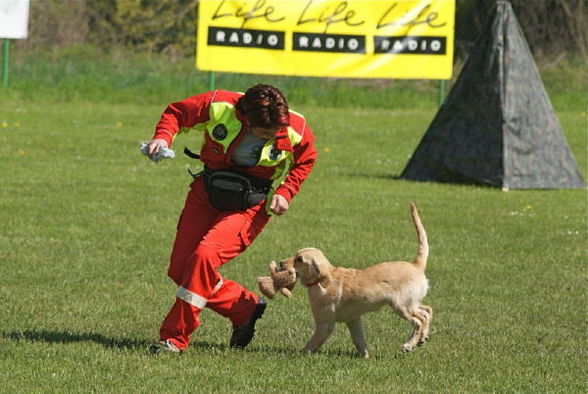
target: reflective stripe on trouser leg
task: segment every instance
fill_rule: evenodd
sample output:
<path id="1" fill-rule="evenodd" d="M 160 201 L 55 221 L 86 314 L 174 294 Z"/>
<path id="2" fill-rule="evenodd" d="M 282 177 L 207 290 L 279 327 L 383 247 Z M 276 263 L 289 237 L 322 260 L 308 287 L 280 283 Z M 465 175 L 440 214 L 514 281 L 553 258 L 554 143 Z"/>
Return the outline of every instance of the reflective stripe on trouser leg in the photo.
<path id="1" fill-rule="evenodd" d="M 220 290 L 224 283 L 222 278 L 220 278 L 218 282 L 214 288 L 212 294 L 214 295 Z"/>
<path id="2" fill-rule="evenodd" d="M 199 295 L 185 288 L 180 286 L 177 291 L 176 296 L 177 297 L 192 305 L 197 308 L 202 310 L 206 306 L 207 300 Z"/>
<path id="3" fill-rule="evenodd" d="M 198 316 L 200 312 L 207 305 L 208 300 L 192 291 L 189 290 L 184 287 L 179 287 L 176 294 L 176 301 L 162 324 L 160 331 L 160 339 L 170 339 L 178 348 L 183 350 L 188 346 L 191 333 L 199 324 L 199 320 Z M 213 290 L 213 298 L 216 298 L 216 294 L 223 288 L 224 282 L 221 277 Z"/>
<path id="4" fill-rule="evenodd" d="M 177 297 L 194 306 L 199 309 L 204 309 L 207 303 L 207 299 L 181 286 L 177 289 L 176 297 Z M 223 286 L 223 282 L 222 277 L 217 283 L 213 290 L 212 295 L 216 294 L 221 288 Z"/>

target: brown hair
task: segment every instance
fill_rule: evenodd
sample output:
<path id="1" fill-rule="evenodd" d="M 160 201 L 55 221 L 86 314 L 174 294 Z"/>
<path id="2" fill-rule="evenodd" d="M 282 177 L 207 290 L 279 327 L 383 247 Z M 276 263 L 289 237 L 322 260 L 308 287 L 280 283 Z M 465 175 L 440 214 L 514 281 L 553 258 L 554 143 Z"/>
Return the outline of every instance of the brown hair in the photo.
<path id="1" fill-rule="evenodd" d="M 289 111 L 287 102 L 280 90 L 273 86 L 268 85 L 259 84 L 249 88 L 243 96 L 238 101 L 237 108 L 241 113 L 245 115 L 250 125 L 254 127 L 270 128 L 289 125 Z"/>

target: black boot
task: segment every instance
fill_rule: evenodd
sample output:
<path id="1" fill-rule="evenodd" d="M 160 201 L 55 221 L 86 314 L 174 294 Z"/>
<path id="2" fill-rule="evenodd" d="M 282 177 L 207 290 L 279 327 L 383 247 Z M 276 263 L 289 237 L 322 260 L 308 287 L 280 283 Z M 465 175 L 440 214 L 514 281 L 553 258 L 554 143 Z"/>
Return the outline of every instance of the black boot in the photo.
<path id="1" fill-rule="evenodd" d="M 230 347 L 240 348 L 244 348 L 250 343 L 253 338 L 255 331 L 255 325 L 257 320 L 262 317 L 267 305 L 263 298 L 259 298 L 259 301 L 253 313 L 247 322 L 239 326 L 233 326 L 233 330 L 232 335 L 230 341 Z"/>

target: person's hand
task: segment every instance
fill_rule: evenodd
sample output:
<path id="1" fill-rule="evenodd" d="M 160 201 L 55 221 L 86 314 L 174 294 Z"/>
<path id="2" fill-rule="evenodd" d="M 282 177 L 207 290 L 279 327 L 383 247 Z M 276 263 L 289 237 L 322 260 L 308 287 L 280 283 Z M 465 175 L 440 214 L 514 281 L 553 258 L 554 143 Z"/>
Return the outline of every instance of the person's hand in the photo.
<path id="1" fill-rule="evenodd" d="M 147 145 L 147 152 L 149 157 L 151 158 L 160 151 L 161 148 L 168 148 L 168 142 L 163 139 L 154 139 L 150 141 L 149 141 Z"/>
<path id="2" fill-rule="evenodd" d="M 274 194 L 272 198 L 270 206 L 270 210 L 275 214 L 278 215 L 282 215 L 286 213 L 286 212 L 289 208 L 289 204 L 285 197 L 282 197 L 284 196 L 278 194 Z"/>

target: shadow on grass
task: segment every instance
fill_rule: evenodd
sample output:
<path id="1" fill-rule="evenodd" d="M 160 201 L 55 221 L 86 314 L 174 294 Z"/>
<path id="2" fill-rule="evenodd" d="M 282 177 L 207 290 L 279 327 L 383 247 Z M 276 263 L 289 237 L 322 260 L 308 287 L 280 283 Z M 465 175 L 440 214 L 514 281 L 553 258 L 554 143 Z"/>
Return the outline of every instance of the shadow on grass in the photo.
<path id="1" fill-rule="evenodd" d="M 112 338 L 96 333 L 73 333 L 65 331 L 35 330 L 27 330 L 25 331 L 2 332 L 2 337 L 17 341 L 25 340 L 33 342 L 62 343 L 89 342 L 94 342 L 108 348 L 127 349 L 145 349 L 150 343 L 146 341 L 136 340 L 125 338 Z"/>
<path id="2" fill-rule="evenodd" d="M 101 345 L 107 348 L 120 349 L 126 349 L 146 351 L 153 341 L 138 340 L 126 338 L 111 338 L 98 333 L 75 333 L 64 331 L 56 331 L 40 329 L 41 330 L 10 331 L 12 332 L 1 331 L 1 337 L 18 342 L 20 341 L 43 342 L 57 344 L 64 344 L 82 342 L 93 342 Z M 190 347 L 193 349 L 206 350 L 219 353 L 223 353 L 229 351 L 242 351 L 264 353 L 273 353 L 277 355 L 290 355 L 297 354 L 296 350 L 282 347 L 273 347 L 267 346 L 257 347 L 251 346 L 244 350 L 230 348 L 227 344 L 214 343 L 203 341 L 193 341 Z"/>
<path id="3" fill-rule="evenodd" d="M 350 178 L 362 178 L 376 180 L 401 181 L 416 184 L 442 185 L 449 186 L 470 187 L 474 187 L 488 189 L 500 189 L 499 187 L 489 184 L 476 181 L 472 179 L 465 179 L 452 181 L 436 180 L 432 179 L 426 180 L 421 180 L 404 178 L 399 174 L 372 174 L 353 172 L 349 172 L 344 175 Z"/>
<path id="4" fill-rule="evenodd" d="M 245 349 L 234 349 L 224 344 L 205 342 L 207 341 L 196 341 L 191 343 L 191 348 L 200 350 L 216 352 L 241 352 L 263 354 L 271 354 L 277 357 L 284 357 L 290 359 L 297 357 L 305 358 L 308 357 L 323 357 L 321 356 L 349 359 L 358 359 L 360 358 L 354 348 L 344 349 L 323 349 L 316 353 L 311 355 L 306 355 L 303 353 L 301 348 L 295 347 L 280 346 L 260 344 L 254 344 L 250 345 Z"/>
<path id="5" fill-rule="evenodd" d="M 23 331 L 1 332 L 1 337 L 18 342 L 20 341 L 43 342 L 57 344 L 64 344 L 82 342 L 93 342 L 101 345 L 107 348 L 118 349 L 125 349 L 146 351 L 152 343 L 151 341 L 139 340 L 124 338 L 112 338 L 96 333 L 73 333 L 65 331 L 37 330 L 27 330 Z M 289 347 L 261 345 L 257 346 L 250 346 L 245 349 L 233 349 L 226 344 L 203 341 L 193 341 L 190 348 L 199 351 L 205 351 L 222 354 L 228 352 L 242 352 L 272 354 L 279 357 L 282 356 L 289 358 L 297 356 L 303 356 L 301 350 Z M 354 350 L 326 349 L 313 356 L 318 356 L 322 355 L 332 357 L 353 359 L 358 358 L 357 354 Z M 405 354 L 400 354 L 394 359 L 403 358 Z"/>
<path id="6" fill-rule="evenodd" d="M 300 348 L 295 347 L 268 345 L 257 343 L 252 343 L 246 349 L 231 348 L 228 344 L 220 343 L 216 343 L 205 341 L 192 341 L 192 342 L 187 352 L 204 352 L 210 354 L 220 354 L 241 353 L 246 354 L 248 353 L 263 354 L 280 358 L 281 357 L 288 359 L 314 357 L 319 357 L 324 356 L 347 359 L 359 359 L 355 350 L 351 349 L 347 350 L 339 349 L 325 349 L 313 355 L 305 355 Z"/>
<path id="7" fill-rule="evenodd" d="M 192 341 L 190 348 L 195 349 L 211 352 L 223 353 L 228 352 L 239 352 L 256 353 L 273 354 L 277 356 L 288 356 L 288 357 L 296 355 L 301 353 L 296 349 L 287 347 L 258 344 L 250 344 L 246 349 L 231 348 L 228 344 L 220 343 L 215 343 L 204 341 Z"/>

